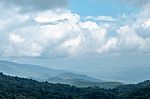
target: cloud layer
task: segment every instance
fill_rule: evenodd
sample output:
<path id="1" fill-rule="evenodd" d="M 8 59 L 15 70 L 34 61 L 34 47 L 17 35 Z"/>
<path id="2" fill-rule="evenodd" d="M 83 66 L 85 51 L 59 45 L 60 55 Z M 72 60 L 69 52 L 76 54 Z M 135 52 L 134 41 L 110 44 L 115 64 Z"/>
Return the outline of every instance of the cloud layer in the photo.
<path id="1" fill-rule="evenodd" d="M 149 9 L 147 5 L 143 6 L 141 10 L 137 13 L 115 17 L 107 16 L 99 16 L 95 17 L 93 16 L 89 16 L 82 18 L 81 16 L 66 9 L 57 8 L 58 6 L 61 7 L 66 5 L 66 1 L 58 2 L 58 0 L 48 0 L 43 2 L 40 0 L 39 1 L 35 0 L 25 2 L 25 0 L 20 1 L 16 0 L 12 2 L 8 0 L 1 0 L 0 2 L 7 3 L 11 5 L 11 6 L 16 6 L 12 9 L 8 9 L 4 11 L 5 7 L 1 6 L 1 10 L 0 23 L 0 56 L 23 56 L 46 57 L 60 57 L 81 55 L 88 54 L 122 54 L 126 53 L 133 54 L 141 53 L 148 54 L 150 53 L 150 45 L 149 47 L 150 39 L 150 13 Z M 39 11 L 44 10 L 41 12 L 35 12 L 34 15 L 30 13 L 25 13 L 23 14 L 13 9 L 19 7 L 23 11 L 33 10 Z M 43 8 L 44 2 L 50 3 L 50 4 L 46 4 Z M 53 6 L 50 6 L 51 3 L 51 2 L 55 2 Z M 58 9 L 51 9 L 56 8 Z"/>
<path id="2" fill-rule="evenodd" d="M 27 12 L 42 11 L 56 8 L 62 8 L 67 7 L 68 3 L 68 0 L 0 0 L 0 3 L 6 8 L 14 8 L 19 11 L 23 12 Z"/>

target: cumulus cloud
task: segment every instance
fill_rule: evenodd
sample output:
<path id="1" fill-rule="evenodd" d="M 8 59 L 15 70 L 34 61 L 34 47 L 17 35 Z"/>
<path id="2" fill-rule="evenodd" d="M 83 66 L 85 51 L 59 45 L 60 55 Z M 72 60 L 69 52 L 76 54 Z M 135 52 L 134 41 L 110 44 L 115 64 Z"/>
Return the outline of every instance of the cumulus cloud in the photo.
<path id="1" fill-rule="evenodd" d="M 13 34 L 13 33 L 9 35 L 9 41 L 13 43 L 23 43 L 25 40 L 25 38 L 23 38 L 19 35 Z"/>
<path id="2" fill-rule="evenodd" d="M 108 52 L 111 50 L 116 50 L 117 48 L 118 39 L 115 37 L 110 37 L 104 45 L 102 45 L 98 50 L 97 48 L 98 53 L 102 53 L 100 54 Z"/>
<path id="3" fill-rule="evenodd" d="M 150 28 L 150 19 L 145 19 L 141 24 L 141 26 L 145 29 Z"/>
<path id="4" fill-rule="evenodd" d="M 56 22 L 67 20 L 69 20 L 74 21 L 72 20 L 76 21 L 79 21 L 80 17 L 80 16 L 74 13 L 74 14 L 69 11 L 59 10 L 61 9 L 57 9 L 55 10 L 51 10 L 40 13 L 39 13 L 35 19 L 35 21 L 41 23 Z"/>
<path id="5" fill-rule="evenodd" d="M 145 32 L 150 30 L 149 18 L 150 14 L 146 4 L 140 12 L 133 15 L 129 16 L 130 18 L 125 19 L 126 15 L 123 20 L 120 16 L 116 18 L 109 16 L 97 16 L 99 17 L 88 16 L 82 19 L 81 16 L 66 9 L 58 9 L 44 8 L 40 8 L 39 3 L 33 5 L 34 0 L 31 1 L 33 2 L 29 1 L 23 6 L 29 8 L 33 4 L 32 10 L 44 10 L 44 11 L 32 14 L 26 13 L 23 14 L 17 11 L 12 12 L 12 9 L 8 9 L 4 12 L 1 12 L 3 16 L 0 16 L 0 47 L 1 45 L 0 54 L 2 56 L 23 56 L 46 57 L 67 56 L 78 55 L 93 53 L 99 54 L 128 53 L 132 54 L 135 53 L 150 53 L 150 45 L 149 47 L 150 40 L 150 36 L 143 36 Z M 8 2 L 13 6 L 21 6 L 14 2 Z M 54 0 L 49 0 L 50 3 Z M 21 3 L 26 1 L 22 0 Z M 0 7 L 4 9 L 6 7 Z M 112 33 L 116 33 L 113 36 Z M 5 2 L 3 0 L 0 2 Z"/>
<path id="6" fill-rule="evenodd" d="M 82 38 L 80 37 L 76 37 L 78 38 L 73 38 L 62 43 L 59 47 L 61 50 L 66 50 L 70 53 L 69 54 L 73 55 L 78 53 L 80 45 L 82 41 Z"/>
<path id="7" fill-rule="evenodd" d="M 42 11 L 51 9 L 56 8 L 63 8 L 67 6 L 68 4 L 68 0 L 0 0 L 0 3 L 3 4 L 4 7 L 7 8 L 12 7 L 16 7 L 15 9 L 22 12 L 29 12 L 38 11 Z"/>

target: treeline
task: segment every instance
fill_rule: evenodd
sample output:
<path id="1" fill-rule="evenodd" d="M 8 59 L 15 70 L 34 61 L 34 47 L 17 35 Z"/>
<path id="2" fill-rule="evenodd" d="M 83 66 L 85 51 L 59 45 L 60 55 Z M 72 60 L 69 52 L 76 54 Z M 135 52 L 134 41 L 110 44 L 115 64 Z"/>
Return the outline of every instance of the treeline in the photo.
<path id="1" fill-rule="evenodd" d="M 126 85 L 118 87 L 114 89 L 102 89 L 97 87 L 91 88 L 92 87 L 84 88 L 80 88 L 68 85 L 60 84 L 53 84 L 46 82 L 40 82 L 30 79 L 21 78 L 17 77 L 7 76 L 1 73 L 0 74 L 0 99 L 150 99 L 150 81 L 145 81 L 145 82 L 134 85 Z"/>

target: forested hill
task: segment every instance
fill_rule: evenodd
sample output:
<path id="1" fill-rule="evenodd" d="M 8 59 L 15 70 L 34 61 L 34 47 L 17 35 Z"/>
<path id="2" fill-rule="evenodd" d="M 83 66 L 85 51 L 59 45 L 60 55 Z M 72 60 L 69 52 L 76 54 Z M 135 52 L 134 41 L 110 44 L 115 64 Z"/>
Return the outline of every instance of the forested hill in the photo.
<path id="1" fill-rule="evenodd" d="M 51 84 L 47 82 L 39 82 L 34 80 L 16 77 L 9 76 L 3 75 L 1 72 L 0 75 L 0 99 L 150 99 L 150 81 L 146 81 L 138 84 L 132 85 L 124 85 L 117 88 L 108 90 L 104 89 L 96 88 L 98 87 L 90 88 L 91 87 L 85 88 L 79 88 L 72 86 L 60 84 Z"/>
<path id="2" fill-rule="evenodd" d="M 0 76 L 0 99 L 99 99 L 97 98 L 102 97 L 105 99 L 114 99 L 114 95 L 113 95 L 109 92 L 107 90 L 96 88 L 79 88 L 67 85 L 59 84 L 51 84 L 47 82 L 39 82 L 34 80 L 21 78 L 17 77 L 13 77 L 4 75 L 1 73 Z"/>

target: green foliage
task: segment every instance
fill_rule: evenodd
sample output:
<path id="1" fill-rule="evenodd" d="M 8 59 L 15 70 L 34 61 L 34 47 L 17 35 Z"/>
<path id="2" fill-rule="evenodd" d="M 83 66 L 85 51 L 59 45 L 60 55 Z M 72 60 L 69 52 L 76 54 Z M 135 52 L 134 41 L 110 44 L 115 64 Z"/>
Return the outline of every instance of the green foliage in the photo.
<path id="1" fill-rule="evenodd" d="M 82 81 L 76 81 L 71 84 L 78 87 L 96 87 L 108 89 L 112 89 L 117 87 L 123 85 L 122 83 L 118 82 L 96 82 Z"/>
<path id="2" fill-rule="evenodd" d="M 17 77 L 8 76 L 4 75 L 1 72 L 0 77 L 0 99 L 99 99 L 100 97 L 104 97 L 100 99 L 113 99 L 114 95 L 108 92 L 107 90 L 98 88 L 78 88 L 73 86 L 61 84 L 51 84 L 47 82 L 40 82 L 30 79 L 21 78 Z"/>
<path id="3" fill-rule="evenodd" d="M 62 84 L 53 84 L 46 82 L 40 82 L 30 79 L 21 78 L 17 77 L 7 76 L 0 73 L 0 99 L 150 99 L 150 81 L 145 81 L 145 82 L 133 85 L 125 85 L 112 89 L 103 89 L 96 87 L 92 87 L 80 88 L 68 85 Z"/>
<path id="4" fill-rule="evenodd" d="M 112 90 L 112 92 L 113 90 L 115 94 L 116 92 L 117 97 L 120 97 L 117 99 L 150 99 L 150 81 L 148 80 L 141 83 L 137 84 L 132 84 L 120 86 Z"/>

